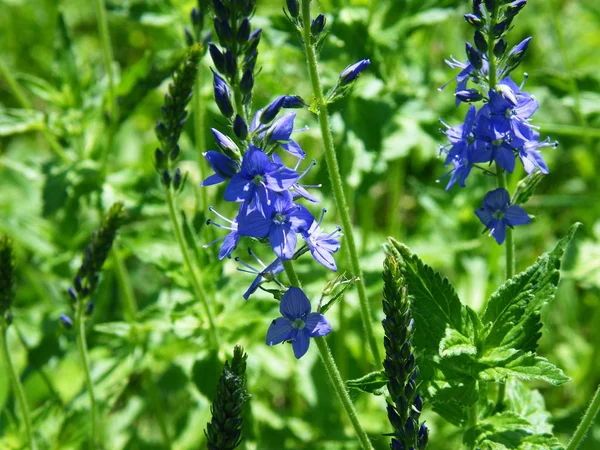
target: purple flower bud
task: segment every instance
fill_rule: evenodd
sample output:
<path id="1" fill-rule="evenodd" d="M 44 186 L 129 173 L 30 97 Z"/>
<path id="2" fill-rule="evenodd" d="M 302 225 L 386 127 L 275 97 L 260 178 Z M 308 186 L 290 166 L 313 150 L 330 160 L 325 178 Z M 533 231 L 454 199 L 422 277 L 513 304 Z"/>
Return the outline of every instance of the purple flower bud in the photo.
<path id="1" fill-rule="evenodd" d="M 224 80 L 215 73 L 213 72 L 214 95 L 215 101 L 223 116 L 229 119 L 233 114 L 233 107 L 231 101 L 231 92 L 228 86 Z"/>
<path id="2" fill-rule="evenodd" d="M 233 36 L 233 32 L 229 23 L 225 20 L 220 20 L 215 16 L 214 27 L 220 42 L 222 46 L 226 47 L 233 43 L 234 39 Z"/>
<path id="3" fill-rule="evenodd" d="M 422 397 L 419 395 L 418 394 L 415 398 L 413 405 L 416 410 L 420 412 L 422 411 L 423 405 Z"/>
<path id="4" fill-rule="evenodd" d="M 221 0 L 213 0 L 213 4 L 215 12 L 218 18 L 222 20 L 227 20 L 229 17 L 229 12 L 228 10 Z"/>
<path id="5" fill-rule="evenodd" d="M 60 314 L 59 318 L 63 325 L 66 329 L 72 329 L 73 327 L 73 323 L 70 317 L 64 314 Z"/>
<path id="6" fill-rule="evenodd" d="M 504 20 L 495 25 L 493 29 L 494 35 L 496 37 L 500 37 L 507 31 L 510 26 L 512 22 L 512 18 L 508 18 Z"/>
<path id="7" fill-rule="evenodd" d="M 465 46 L 466 48 L 466 52 L 468 59 L 472 66 L 476 69 L 481 69 L 482 65 L 482 57 L 480 53 L 468 42 L 467 42 Z"/>
<path id="8" fill-rule="evenodd" d="M 236 115 L 236 116 L 233 123 L 233 129 L 234 133 L 238 139 L 243 140 L 247 139 L 248 133 L 248 126 L 240 115 Z"/>
<path id="9" fill-rule="evenodd" d="M 512 48 L 508 54 L 508 65 L 518 65 L 526 52 L 531 41 L 533 37 L 528 37 Z"/>
<path id="10" fill-rule="evenodd" d="M 288 11 L 291 17 L 295 19 L 299 16 L 299 4 L 298 0 L 286 0 Z"/>
<path id="11" fill-rule="evenodd" d="M 188 45 L 189 46 L 193 45 L 195 41 L 195 40 L 192 34 L 188 28 L 186 27 L 185 26 L 184 32 L 186 41 Z"/>
<path id="12" fill-rule="evenodd" d="M 74 288 L 73 287 L 69 287 L 68 292 L 70 297 L 73 302 L 76 302 L 77 300 L 77 294 Z"/>
<path id="13" fill-rule="evenodd" d="M 193 25 L 198 25 L 202 22 L 203 16 L 201 12 L 196 8 L 194 6 L 191 11 L 190 15 L 191 21 Z"/>
<path id="14" fill-rule="evenodd" d="M 311 34 L 313 38 L 313 39 L 317 40 L 319 35 L 320 35 L 324 28 L 326 21 L 324 14 L 320 14 L 312 21 L 311 26 Z"/>
<path id="15" fill-rule="evenodd" d="M 474 39 L 475 45 L 479 51 L 483 53 L 487 52 L 488 48 L 487 40 L 483 34 L 480 30 L 476 30 L 474 34 Z"/>
<path id="16" fill-rule="evenodd" d="M 86 309 L 85 314 L 88 316 L 92 315 L 94 310 L 94 303 L 93 301 L 89 301 L 86 306 Z"/>
<path id="17" fill-rule="evenodd" d="M 494 54 L 497 58 L 501 58 L 504 54 L 508 45 L 504 39 L 499 39 L 495 45 L 493 50 Z"/>
<path id="18" fill-rule="evenodd" d="M 277 115 L 281 109 L 285 100 L 285 96 L 282 95 L 278 97 L 270 104 L 264 109 L 260 117 L 260 122 L 264 124 L 270 123 Z"/>
<path id="19" fill-rule="evenodd" d="M 254 52 L 256 49 L 260 41 L 262 32 L 262 29 L 258 29 L 253 32 L 250 35 L 248 39 L 248 44 L 246 50 L 245 49 L 246 54 L 250 54 Z"/>
<path id="20" fill-rule="evenodd" d="M 428 430 L 424 423 L 420 427 L 418 435 L 418 446 L 419 450 L 423 450 L 426 448 L 428 441 Z"/>
<path id="21" fill-rule="evenodd" d="M 216 69 L 221 73 L 225 73 L 225 62 L 223 53 L 212 43 L 209 43 L 209 52 Z"/>
<path id="22" fill-rule="evenodd" d="M 224 74 L 230 77 L 234 76 L 237 70 L 237 62 L 233 54 L 230 50 L 227 50 L 224 54 Z"/>
<path id="23" fill-rule="evenodd" d="M 456 98 L 463 102 L 473 102 L 481 100 L 484 97 L 475 89 L 465 89 L 467 90 L 462 90 L 455 93 Z"/>
<path id="24" fill-rule="evenodd" d="M 239 154 L 240 151 L 236 144 L 227 136 L 215 129 L 211 127 L 211 132 L 212 132 L 218 146 L 224 153 L 228 153 Z"/>
<path id="25" fill-rule="evenodd" d="M 281 117 L 276 121 L 273 124 L 267 131 L 266 135 L 268 141 L 273 143 L 278 142 L 286 142 L 290 140 L 291 135 L 293 131 L 293 126 L 296 114 L 295 112 L 290 112 Z"/>
<path id="26" fill-rule="evenodd" d="M 342 86 L 347 85 L 355 81 L 358 77 L 371 63 L 369 59 L 363 59 L 356 63 L 347 67 L 343 71 L 340 76 L 340 83 Z"/>
<path id="27" fill-rule="evenodd" d="M 494 10 L 496 1 L 494 0 L 485 0 L 485 4 L 486 8 L 489 12 L 492 12 Z"/>
<path id="28" fill-rule="evenodd" d="M 250 70 L 246 70 L 244 73 L 240 82 L 240 88 L 242 93 L 246 95 L 251 93 L 254 85 L 254 79 L 253 72 Z"/>
<path id="29" fill-rule="evenodd" d="M 286 95 L 283 103 L 282 107 L 288 109 L 295 109 L 302 108 L 308 106 L 300 96 L 296 95 L 290 96 L 292 95 Z"/>
<path id="30" fill-rule="evenodd" d="M 163 185 L 168 188 L 170 186 L 171 182 L 171 176 L 168 170 L 164 170 L 161 178 Z"/>
<path id="31" fill-rule="evenodd" d="M 483 19 L 481 17 L 474 14 L 465 14 L 464 17 L 465 21 L 475 28 L 479 29 L 483 27 L 484 23 Z"/>
<path id="32" fill-rule="evenodd" d="M 504 13 L 506 17 L 511 18 L 515 17 L 523 8 L 526 4 L 528 0 L 517 0 L 507 5 L 507 7 Z"/>
<path id="33" fill-rule="evenodd" d="M 181 187 L 182 180 L 182 176 L 180 168 L 177 168 L 174 175 L 173 180 L 173 186 L 176 191 Z"/>
<path id="34" fill-rule="evenodd" d="M 248 18 L 245 18 L 241 23 L 239 26 L 237 34 L 237 42 L 242 45 L 245 44 L 248 40 L 250 36 L 250 23 Z"/>

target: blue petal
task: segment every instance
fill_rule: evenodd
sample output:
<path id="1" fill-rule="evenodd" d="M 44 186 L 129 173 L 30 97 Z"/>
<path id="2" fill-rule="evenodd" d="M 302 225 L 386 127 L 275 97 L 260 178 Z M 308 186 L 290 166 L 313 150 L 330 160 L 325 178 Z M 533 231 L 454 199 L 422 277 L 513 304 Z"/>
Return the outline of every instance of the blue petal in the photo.
<path id="1" fill-rule="evenodd" d="M 510 201 L 510 197 L 507 191 L 503 188 L 499 188 L 492 191 L 488 192 L 484 198 L 483 203 L 483 207 L 493 212 L 496 211 L 503 210 L 509 205 Z"/>
<path id="2" fill-rule="evenodd" d="M 302 229 L 309 229 L 311 225 L 315 219 L 313 215 L 309 212 L 307 208 L 302 205 L 295 205 L 297 206 L 294 211 L 288 214 L 288 219 L 290 222 L 292 230 L 297 232 Z"/>
<path id="3" fill-rule="evenodd" d="M 325 336 L 331 332 L 331 326 L 327 319 L 322 314 L 314 312 L 316 313 L 310 313 L 305 320 L 305 329 L 309 334 L 310 337 L 321 337 Z"/>
<path id="4" fill-rule="evenodd" d="M 515 163 L 516 159 L 512 149 L 504 144 L 496 149 L 495 157 L 494 158 L 497 163 L 505 170 L 510 173 L 514 172 Z"/>
<path id="5" fill-rule="evenodd" d="M 502 220 L 497 220 L 495 224 L 494 224 L 490 234 L 493 236 L 499 245 L 503 243 L 505 239 L 506 235 L 506 225 L 504 221 Z"/>
<path id="6" fill-rule="evenodd" d="M 296 114 L 295 112 L 291 112 L 284 115 L 274 122 L 267 132 L 267 136 L 269 141 L 274 142 L 286 142 L 290 140 L 290 137 L 293 131 L 293 127 Z"/>
<path id="7" fill-rule="evenodd" d="M 532 220 L 521 206 L 517 205 L 512 205 L 506 209 L 505 214 L 505 220 L 508 225 L 513 226 L 527 224 L 531 222 Z"/>
<path id="8" fill-rule="evenodd" d="M 269 171 L 265 175 L 265 183 L 268 188 L 274 191 L 279 192 L 287 190 L 293 186 L 299 180 L 299 174 L 295 171 L 289 168 L 273 163 L 271 163 L 267 170 Z"/>
<path id="9" fill-rule="evenodd" d="M 277 225 L 272 223 L 269 232 L 269 242 L 275 254 L 284 261 L 292 258 L 294 254 L 297 240 L 296 234 L 289 226 L 283 225 Z"/>
<path id="10" fill-rule="evenodd" d="M 264 279 L 262 275 L 260 273 L 253 281 L 250 286 L 247 290 L 243 295 L 244 300 L 248 300 L 251 295 L 257 290 L 260 284 Z"/>
<path id="11" fill-rule="evenodd" d="M 280 311 L 283 317 L 293 321 L 309 314 L 311 310 L 311 306 L 307 297 L 301 289 L 291 286 L 283 296 L 280 305 Z"/>
<path id="12" fill-rule="evenodd" d="M 239 153 L 239 149 L 235 143 L 227 136 L 220 132 L 214 128 L 210 128 L 216 141 L 218 146 L 224 151 L 228 150 L 234 153 Z"/>
<path id="13" fill-rule="evenodd" d="M 269 218 L 265 218 L 258 210 L 254 210 L 244 216 L 240 216 L 238 219 L 238 231 L 241 236 L 247 236 L 257 238 L 262 238 L 267 236 L 272 224 L 272 220 Z"/>
<path id="14" fill-rule="evenodd" d="M 219 252 L 219 260 L 223 259 L 230 256 L 237 246 L 238 242 L 239 244 L 240 234 L 236 231 L 232 231 L 226 236 L 222 245 Z"/>
<path id="15" fill-rule="evenodd" d="M 296 157 L 300 159 L 304 159 L 305 157 L 305 153 L 304 151 L 295 140 L 290 140 L 290 142 L 286 144 L 281 144 L 281 147 L 286 151 Z"/>
<path id="16" fill-rule="evenodd" d="M 296 358 L 299 359 L 306 353 L 309 347 L 310 342 L 308 334 L 304 329 L 298 332 L 296 338 L 292 342 L 293 351 Z"/>
<path id="17" fill-rule="evenodd" d="M 224 200 L 234 202 L 239 202 L 250 199 L 254 193 L 255 187 L 253 183 L 252 183 L 240 173 L 234 175 L 229 183 L 226 188 L 224 194 Z"/>
<path id="18" fill-rule="evenodd" d="M 293 333 L 298 330 L 293 329 L 292 322 L 285 318 L 281 317 L 274 320 L 269 327 L 267 332 L 266 339 L 266 345 L 272 346 L 291 339 L 293 338 Z"/>
<path id="19" fill-rule="evenodd" d="M 270 163 L 269 157 L 259 149 L 252 145 L 250 145 L 243 158 L 241 169 L 242 173 L 246 178 L 250 179 L 257 175 L 264 175 L 267 167 Z"/>
<path id="20" fill-rule="evenodd" d="M 324 248 L 320 246 L 311 246 L 310 249 L 311 253 L 315 260 L 321 264 L 325 267 L 335 272 L 337 271 L 337 267 L 334 259 L 331 253 L 330 253 Z"/>
<path id="21" fill-rule="evenodd" d="M 204 187 L 209 186 L 220 183 L 226 180 L 227 179 L 222 177 L 218 174 L 216 173 L 208 177 L 203 181 L 199 185 Z"/>
<path id="22" fill-rule="evenodd" d="M 475 212 L 475 213 L 479 219 L 486 227 L 486 228 L 490 228 L 490 223 L 491 225 L 492 220 L 494 220 L 493 216 L 493 212 L 491 210 L 484 208 L 478 208 Z"/>

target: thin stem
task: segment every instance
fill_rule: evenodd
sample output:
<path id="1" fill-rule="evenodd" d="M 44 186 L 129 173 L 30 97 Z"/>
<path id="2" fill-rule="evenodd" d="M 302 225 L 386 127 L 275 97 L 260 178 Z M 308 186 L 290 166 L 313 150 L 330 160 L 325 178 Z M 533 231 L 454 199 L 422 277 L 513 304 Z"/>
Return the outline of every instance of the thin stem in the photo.
<path id="1" fill-rule="evenodd" d="M 506 239 L 505 243 L 506 253 L 506 280 L 510 279 L 514 276 L 515 272 L 515 255 L 513 237 L 513 230 L 511 227 L 507 227 L 506 232 Z M 503 169 L 496 163 L 497 183 L 497 187 L 507 190 L 507 186 L 506 177 Z"/>
<path id="2" fill-rule="evenodd" d="M 122 296 L 124 300 L 125 312 L 125 316 L 128 322 L 134 321 L 138 310 L 132 286 L 129 277 L 128 277 L 125 265 L 122 259 L 118 242 L 114 241 L 112 249 L 112 257 L 118 281 L 121 288 Z"/>
<path id="3" fill-rule="evenodd" d="M 95 0 L 95 5 L 98 24 L 98 30 L 102 45 L 104 62 L 106 67 L 109 87 L 108 93 L 109 95 L 109 112 L 111 116 L 111 122 L 115 121 L 112 116 L 116 110 L 116 99 L 114 77 L 113 71 L 112 69 L 113 55 L 106 13 L 106 9 L 105 0 Z"/>
<path id="4" fill-rule="evenodd" d="M 363 449 L 368 450 L 373 450 L 373 447 L 365 431 L 360 422 L 355 408 L 351 400 L 328 345 L 324 337 L 314 339 L 319 350 L 320 356 L 335 391 L 354 429 Z M 301 288 L 301 284 L 297 274 L 294 268 L 292 259 L 283 262 L 284 268 L 290 281 L 291 285 Z"/>
<path id="5" fill-rule="evenodd" d="M 203 154 L 204 154 L 206 147 L 204 129 L 205 125 L 205 113 L 201 97 L 201 87 L 202 77 L 199 69 L 196 81 L 194 84 L 193 93 L 194 129 L 199 170 L 200 177 L 203 181 L 206 177 L 206 167 Z M 200 189 L 200 195 L 201 201 L 200 210 L 205 211 L 208 207 L 208 193 L 207 189 Z"/>
<path id="6" fill-rule="evenodd" d="M 335 201 L 341 220 L 346 243 L 349 251 L 352 275 L 359 278 L 357 283 L 361 315 L 366 337 L 376 364 L 381 364 L 381 355 L 374 335 L 368 298 L 361 268 L 350 214 L 343 188 L 343 184 L 335 151 L 329 120 L 328 111 L 319 76 L 317 60 L 315 48 L 311 41 L 311 29 L 310 0 L 302 0 L 303 37 L 307 63 L 313 90 L 313 94 L 317 102 L 319 121 L 324 144 L 325 158 Z"/>
<path id="7" fill-rule="evenodd" d="M 3 355 L 8 374 L 14 389 L 15 395 L 17 399 L 25 428 L 25 435 L 29 444 L 30 449 L 35 450 L 36 448 L 35 442 L 33 438 L 32 425 L 29 408 L 24 389 L 20 381 L 19 376 L 13 364 L 8 346 L 7 337 L 7 331 L 8 327 L 3 318 L 0 318 L 1 325 L 0 338 Z"/>
<path id="8" fill-rule="evenodd" d="M 567 450 L 576 450 L 585 437 L 594 420 L 594 419 L 600 408 L 600 385 L 599 385 L 589 406 L 584 415 L 573 436 L 566 449 Z"/>
<path id="9" fill-rule="evenodd" d="M 344 383 L 337 368 L 330 350 L 325 338 L 315 338 L 314 340 L 318 348 L 321 359 L 336 393 L 347 415 L 350 420 L 363 449 L 367 450 L 374 449 L 369 439 L 358 418 L 357 413 L 351 400 Z"/>
<path id="10" fill-rule="evenodd" d="M 173 195 L 169 187 L 165 191 L 169 214 L 172 224 L 180 249 L 184 262 L 185 268 L 188 273 L 192 288 L 197 299 L 202 304 L 209 323 L 209 329 L 211 341 L 213 346 L 218 349 L 219 345 L 219 340 L 212 313 L 207 299 L 207 295 L 201 284 L 191 260 L 187 246 L 184 239 L 182 231 L 175 209 Z"/>
<path id="11" fill-rule="evenodd" d="M 4 61 L 0 56 L 0 73 L 5 79 L 14 96 L 15 96 L 22 108 L 27 109 L 34 109 L 33 105 L 15 78 Z M 45 126 L 39 130 L 47 141 L 51 149 L 57 157 L 67 164 L 71 162 L 69 158 L 58 141 L 56 139 L 47 129 Z"/>
<path id="12" fill-rule="evenodd" d="M 76 339 L 79 353 L 83 370 L 89 398 L 90 406 L 90 420 L 91 424 L 90 439 L 90 449 L 95 450 L 97 447 L 98 438 L 97 433 L 98 428 L 97 419 L 97 409 L 93 383 L 91 378 L 88 352 L 86 340 L 85 325 L 85 306 L 80 301 L 77 305 L 76 310 Z"/>

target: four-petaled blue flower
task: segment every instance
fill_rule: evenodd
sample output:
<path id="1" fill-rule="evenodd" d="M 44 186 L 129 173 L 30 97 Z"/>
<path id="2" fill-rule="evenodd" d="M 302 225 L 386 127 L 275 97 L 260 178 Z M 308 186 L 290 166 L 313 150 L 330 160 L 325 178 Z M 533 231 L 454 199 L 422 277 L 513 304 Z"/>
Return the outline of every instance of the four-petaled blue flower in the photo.
<path id="1" fill-rule="evenodd" d="M 302 290 L 296 287 L 290 287 L 283 296 L 280 305 L 280 312 L 282 317 L 273 320 L 267 332 L 266 341 L 267 345 L 272 346 L 287 341 L 291 341 L 295 357 L 299 359 L 307 352 L 310 343 L 309 339 L 312 338 L 325 336 L 331 332 L 331 327 L 328 321 L 321 313 L 311 312 L 311 305 L 309 300 Z"/>
<path id="2" fill-rule="evenodd" d="M 490 235 L 494 237 L 498 244 L 502 244 L 505 239 L 507 226 L 511 227 L 530 223 L 531 219 L 520 205 L 511 205 L 509 193 L 504 188 L 499 188 L 492 191 L 488 192 L 484 198 L 482 207 L 474 211 L 480 220 L 490 231 Z"/>
<path id="3" fill-rule="evenodd" d="M 315 260 L 327 268 L 333 271 L 337 271 L 337 267 L 332 254 L 336 252 L 340 249 L 341 228 L 338 227 L 334 232 L 330 233 L 323 232 L 320 226 L 326 211 L 324 208 L 319 221 L 313 221 L 309 228 L 301 232 L 303 238 L 307 244 L 311 253 Z"/>
<path id="4" fill-rule="evenodd" d="M 292 194 L 288 191 L 284 191 L 274 196 L 271 207 L 267 206 L 262 213 L 255 209 L 239 219 L 239 235 L 260 238 L 268 237 L 271 246 L 277 257 L 283 260 L 291 259 L 294 255 L 297 239 L 296 233 L 303 229 L 307 229 L 314 220 L 312 214 L 302 205 L 293 204 Z"/>
<path id="5" fill-rule="evenodd" d="M 298 180 L 299 176 L 295 171 L 280 164 L 273 163 L 266 154 L 257 148 L 251 145 L 243 157 L 240 171 L 233 176 L 226 189 L 224 196 L 225 200 L 235 202 L 245 202 L 247 206 L 254 207 L 264 216 L 266 207 L 270 205 L 275 192 L 280 192 L 288 190 Z"/>

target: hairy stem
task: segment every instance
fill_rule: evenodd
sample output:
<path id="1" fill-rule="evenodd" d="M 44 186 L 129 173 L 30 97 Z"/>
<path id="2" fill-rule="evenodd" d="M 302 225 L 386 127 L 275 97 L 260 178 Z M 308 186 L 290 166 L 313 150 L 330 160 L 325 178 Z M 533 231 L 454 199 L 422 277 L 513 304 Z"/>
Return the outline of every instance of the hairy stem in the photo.
<path id="1" fill-rule="evenodd" d="M 17 399 L 25 429 L 25 435 L 30 449 L 34 450 L 37 448 L 33 437 L 32 425 L 29 408 L 25 392 L 16 369 L 13 364 L 8 346 L 7 337 L 7 331 L 8 327 L 3 318 L 0 318 L 0 324 L 1 328 L 0 333 L 0 342 L 2 349 L 3 357 L 7 371 Z"/>
<path id="2" fill-rule="evenodd" d="M 339 399 L 354 429 L 363 449 L 370 450 L 374 449 L 365 431 L 360 422 L 355 408 L 351 400 L 328 345 L 324 337 L 314 339 L 319 351 L 320 356 L 330 380 Z M 301 284 L 293 265 L 292 260 L 282 262 L 291 285 L 301 288 Z"/>
<path id="3" fill-rule="evenodd" d="M 594 420 L 594 419 L 600 408 L 600 385 L 599 385 L 589 406 L 584 415 L 573 436 L 566 449 L 567 450 L 576 450 L 585 437 Z"/>
<path id="4" fill-rule="evenodd" d="M 166 188 L 165 192 L 170 218 L 172 225 L 183 259 L 186 271 L 188 272 L 193 291 L 196 298 L 202 304 L 209 323 L 209 330 L 211 343 L 217 350 L 219 346 L 219 340 L 211 309 L 207 299 L 207 295 L 201 284 L 197 273 L 192 263 L 191 259 L 175 209 L 174 200 L 173 195 L 170 188 Z"/>
<path id="5" fill-rule="evenodd" d="M 314 96 L 317 103 L 319 121 L 324 145 L 326 163 L 335 201 L 340 217 L 351 263 L 352 276 L 358 277 L 357 284 L 362 322 L 369 345 L 376 364 L 381 364 L 381 355 L 374 335 L 368 298 L 360 264 L 350 213 L 343 188 L 343 184 L 333 142 L 333 138 L 330 127 L 327 105 L 325 100 L 319 74 L 315 47 L 311 41 L 311 29 L 310 0 L 302 0 L 303 37 L 307 63 Z"/>
<path id="6" fill-rule="evenodd" d="M 93 383 L 91 377 L 89 360 L 85 330 L 85 305 L 79 302 L 76 308 L 76 340 L 83 370 L 89 398 L 90 416 L 90 448 L 93 450 L 97 449 L 98 437 L 97 409 Z"/>

